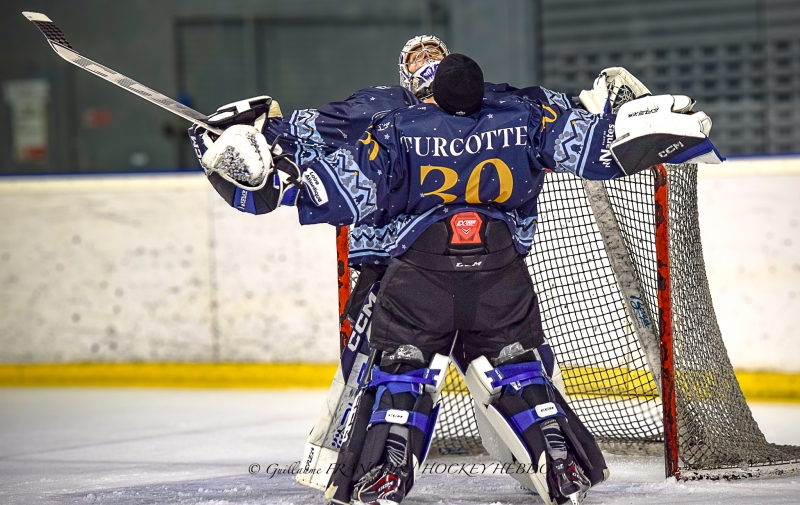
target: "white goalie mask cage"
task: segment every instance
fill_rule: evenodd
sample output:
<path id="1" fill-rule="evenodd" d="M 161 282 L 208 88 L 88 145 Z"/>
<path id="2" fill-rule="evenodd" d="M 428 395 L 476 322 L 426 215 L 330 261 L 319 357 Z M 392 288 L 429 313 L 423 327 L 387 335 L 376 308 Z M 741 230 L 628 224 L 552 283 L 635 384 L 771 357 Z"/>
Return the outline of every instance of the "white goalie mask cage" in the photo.
<path id="1" fill-rule="evenodd" d="M 446 45 L 437 37 L 430 35 L 420 35 L 409 40 L 401 50 L 398 63 L 401 86 L 407 89 L 422 100 L 432 95 L 432 85 L 436 69 L 440 61 L 450 53 Z M 414 61 L 421 64 L 413 73 L 409 71 L 408 64 Z"/>

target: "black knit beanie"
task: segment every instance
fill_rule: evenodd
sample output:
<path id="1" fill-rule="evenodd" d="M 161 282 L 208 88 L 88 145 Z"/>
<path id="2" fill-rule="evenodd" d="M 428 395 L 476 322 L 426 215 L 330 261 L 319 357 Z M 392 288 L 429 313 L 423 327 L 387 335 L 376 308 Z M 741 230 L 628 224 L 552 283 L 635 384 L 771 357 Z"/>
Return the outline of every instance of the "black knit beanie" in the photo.
<path id="1" fill-rule="evenodd" d="M 438 106 L 443 110 L 451 114 L 461 116 L 472 114 L 480 109 L 483 97 L 484 87 L 484 82 L 482 70 L 476 62 L 463 54 L 453 53 L 443 59 L 439 64 L 435 74 L 433 85 L 433 96 Z"/>

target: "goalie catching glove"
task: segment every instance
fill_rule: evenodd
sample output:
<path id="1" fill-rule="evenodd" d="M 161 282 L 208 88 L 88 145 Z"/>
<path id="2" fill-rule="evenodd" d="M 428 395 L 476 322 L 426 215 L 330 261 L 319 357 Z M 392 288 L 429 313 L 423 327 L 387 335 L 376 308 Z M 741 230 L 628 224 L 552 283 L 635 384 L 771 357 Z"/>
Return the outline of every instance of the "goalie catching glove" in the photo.
<path id="1" fill-rule="evenodd" d="M 691 163 L 721 163 L 723 159 L 711 142 L 708 137 L 712 124 L 711 119 L 703 112 L 691 112 L 695 103 L 690 97 L 682 95 L 660 95 L 642 97 L 623 104 L 619 109 L 614 125 L 615 131 L 615 140 L 610 146 L 612 156 L 626 174 L 631 175 L 653 166 L 664 163 L 674 164 Z"/>
<path id="2" fill-rule="evenodd" d="M 602 70 L 594 82 L 592 90 L 585 90 L 580 93 L 578 99 L 588 111 L 594 114 L 616 113 L 623 104 L 635 99 L 651 95 L 649 89 L 640 81 L 623 67 L 611 67 Z"/>
<path id="3" fill-rule="evenodd" d="M 268 118 L 281 116 L 278 104 L 266 95 L 221 106 L 208 120 L 208 125 L 225 128 L 224 132 L 219 136 L 198 125 L 189 128 L 189 134 L 201 165 L 213 186 L 231 205 L 242 211 L 257 214 L 270 212 L 280 205 L 295 205 L 299 193 L 300 181 L 300 170 L 288 154 L 283 154 L 277 142 L 270 146 L 262 132 Z"/>

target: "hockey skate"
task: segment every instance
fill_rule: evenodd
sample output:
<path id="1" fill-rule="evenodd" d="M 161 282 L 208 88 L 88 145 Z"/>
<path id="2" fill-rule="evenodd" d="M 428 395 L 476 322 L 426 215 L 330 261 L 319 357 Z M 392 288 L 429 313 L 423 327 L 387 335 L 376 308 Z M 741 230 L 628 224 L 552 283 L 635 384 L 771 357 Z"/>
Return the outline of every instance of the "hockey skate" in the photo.
<path id="1" fill-rule="evenodd" d="M 387 462 L 372 469 L 363 476 L 356 484 L 353 491 L 353 505 L 397 505 L 405 498 L 406 492 L 411 486 L 413 476 L 406 465 L 398 466 Z"/>
<path id="2" fill-rule="evenodd" d="M 566 459 L 559 459 L 553 460 L 550 472 L 548 476 L 551 481 L 551 489 L 555 490 L 563 497 L 569 499 L 572 505 L 580 505 L 585 498 L 588 490 L 591 486 L 589 479 L 585 476 L 581 468 L 576 464 L 571 456 Z"/>

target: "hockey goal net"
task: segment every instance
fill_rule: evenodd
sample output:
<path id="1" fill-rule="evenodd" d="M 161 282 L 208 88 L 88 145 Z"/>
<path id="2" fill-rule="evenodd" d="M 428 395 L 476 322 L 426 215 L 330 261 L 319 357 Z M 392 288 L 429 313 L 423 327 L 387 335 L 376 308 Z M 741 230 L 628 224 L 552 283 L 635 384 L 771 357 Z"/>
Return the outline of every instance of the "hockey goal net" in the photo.
<path id="1" fill-rule="evenodd" d="M 604 448 L 613 452 L 665 455 L 667 474 L 683 478 L 737 478 L 799 471 L 800 447 L 768 444 L 752 416 L 729 361 L 714 312 L 704 266 L 697 208 L 697 165 L 666 166 L 619 180 L 600 182 L 584 181 L 568 174 L 549 173 L 539 200 L 539 221 L 533 247 L 526 260 L 539 298 L 545 332 L 562 370 L 568 402 Z M 450 366 L 431 454 L 466 455 L 483 452 L 470 396 L 457 370 Z M 346 259 L 340 257 L 340 274 L 346 278 Z M 347 295 L 349 283 L 340 283 L 340 297 Z"/>

